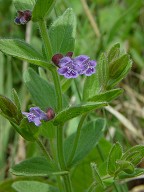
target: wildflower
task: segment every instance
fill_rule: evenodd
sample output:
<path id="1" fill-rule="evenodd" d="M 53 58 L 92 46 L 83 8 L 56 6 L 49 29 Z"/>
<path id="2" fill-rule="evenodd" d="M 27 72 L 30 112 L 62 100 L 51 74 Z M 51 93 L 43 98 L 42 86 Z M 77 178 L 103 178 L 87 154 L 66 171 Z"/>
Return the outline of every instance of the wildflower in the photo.
<path id="1" fill-rule="evenodd" d="M 18 15 L 15 19 L 15 23 L 18 24 L 26 24 L 29 20 L 30 22 L 32 14 L 30 10 L 26 10 L 24 11 L 20 11 L 16 12 L 18 13 Z"/>
<path id="2" fill-rule="evenodd" d="M 95 70 L 96 65 L 96 61 L 94 60 L 90 60 L 90 57 L 89 57 L 85 55 L 81 55 L 74 58 L 72 58 L 72 52 L 69 52 L 65 55 L 67 56 L 63 56 L 62 54 L 57 54 L 52 57 L 52 60 L 57 67 L 59 67 L 58 72 L 59 74 L 64 76 L 66 78 L 75 78 L 79 76 L 77 75 L 81 75 L 83 74 L 87 76 L 91 76 L 92 74 L 96 72 L 96 68 Z"/>
<path id="3" fill-rule="evenodd" d="M 23 112 L 23 116 L 24 114 L 28 119 L 29 122 L 35 122 L 33 123 L 37 126 L 40 126 L 41 124 L 41 120 L 48 121 L 49 119 L 46 113 L 42 111 L 39 107 L 32 107 L 31 109 L 30 107 L 30 112 L 29 113 L 27 112 Z"/>
<path id="4" fill-rule="evenodd" d="M 65 58 L 64 56 L 61 60 L 60 58 L 59 65 L 58 74 L 59 72 L 59 74 L 64 76 L 66 78 L 74 78 L 78 77 L 79 74 L 78 73 L 77 68 L 74 62 L 73 63 L 73 59 L 67 56 Z"/>
<path id="5" fill-rule="evenodd" d="M 97 71 L 95 69 L 96 65 L 96 61 L 94 60 L 90 60 L 90 58 L 88 56 L 84 55 L 79 55 L 81 56 L 76 56 L 78 57 L 74 58 L 74 62 L 77 67 L 77 70 L 80 75 L 83 74 L 87 75 L 85 76 L 90 76 Z"/>

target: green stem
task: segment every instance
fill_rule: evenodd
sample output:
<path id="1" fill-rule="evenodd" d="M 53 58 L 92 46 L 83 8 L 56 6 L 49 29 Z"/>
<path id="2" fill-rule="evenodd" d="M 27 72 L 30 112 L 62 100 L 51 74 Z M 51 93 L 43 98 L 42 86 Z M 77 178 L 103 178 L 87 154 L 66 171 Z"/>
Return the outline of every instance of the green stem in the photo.
<path id="1" fill-rule="evenodd" d="M 42 21 L 39 21 L 39 26 L 40 30 L 44 45 L 45 49 L 45 51 L 47 59 L 48 60 L 52 58 L 52 48 L 50 42 L 50 40 L 47 30 L 46 22 L 44 20 L 40 20 Z"/>
<path id="2" fill-rule="evenodd" d="M 72 151 L 69 157 L 68 162 L 68 166 L 70 164 L 73 159 L 74 156 L 78 145 L 79 137 L 80 139 L 81 130 L 83 123 L 86 117 L 86 115 L 83 115 L 80 120 L 80 121 L 78 125 L 76 134 L 73 146 Z"/>
<path id="3" fill-rule="evenodd" d="M 61 170 L 65 170 L 66 168 L 64 156 L 63 145 L 63 127 L 62 126 L 58 126 L 57 129 L 57 152 L 59 163 Z"/>
<path id="4" fill-rule="evenodd" d="M 45 51 L 47 58 L 48 61 L 51 60 L 52 56 L 53 55 L 51 46 L 50 41 L 50 39 L 47 30 L 46 24 L 44 20 L 43 20 L 39 22 L 39 25 L 45 49 Z M 64 160 L 63 145 L 63 127 L 59 126 L 57 128 L 57 151 L 59 164 L 61 168 L 62 171 L 66 170 L 65 159 Z M 57 100 L 57 112 L 61 111 L 62 109 L 62 94 L 59 77 L 57 73 L 56 68 L 53 67 L 51 70 L 54 82 L 56 92 Z M 66 192 L 72 192 L 72 189 L 69 176 L 68 174 L 63 176 L 62 175 L 64 183 Z M 48 52 L 48 56 L 47 54 Z"/>
<path id="5" fill-rule="evenodd" d="M 46 22 L 43 20 L 39 22 L 39 26 L 40 30 L 44 45 L 47 59 L 48 61 L 51 60 L 53 53 L 52 54 L 52 49 L 49 36 L 47 31 Z M 54 82 L 57 98 L 58 104 L 57 110 L 60 111 L 62 108 L 62 92 L 61 90 L 59 77 L 58 75 L 55 67 L 54 66 L 51 70 Z"/>
<path id="6" fill-rule="evenodd" d="M 52 158 L 45 148 L 45 147 L 39 138 L 35 138 L 37 143 L 41 149 L 43 153 L 48 160 L 48 161 L 52 160 Z"/>

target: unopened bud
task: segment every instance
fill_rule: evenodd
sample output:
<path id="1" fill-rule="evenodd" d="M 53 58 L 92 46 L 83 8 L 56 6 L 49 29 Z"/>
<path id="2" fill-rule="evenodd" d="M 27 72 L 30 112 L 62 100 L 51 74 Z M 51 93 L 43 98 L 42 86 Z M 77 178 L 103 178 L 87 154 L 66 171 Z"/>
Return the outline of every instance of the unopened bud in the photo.
<path id="1" fill-rule="evenodd" d="M 55 116 L 55 113 L 53 109 L 52 108 L 48 108 L 46 112 L 46 114 L 48 118 L 48 120 L 52 120 Z"/>

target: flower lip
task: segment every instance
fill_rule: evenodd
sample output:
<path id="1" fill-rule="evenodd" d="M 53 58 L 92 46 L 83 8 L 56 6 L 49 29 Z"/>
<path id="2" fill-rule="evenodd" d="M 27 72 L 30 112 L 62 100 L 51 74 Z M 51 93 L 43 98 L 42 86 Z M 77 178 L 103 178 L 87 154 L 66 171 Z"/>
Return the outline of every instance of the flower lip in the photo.
<path id="1" fill-rule="evenodd" d="M 31 107 L 30 110 L 30 112 L 23 112 L 22 114 L 26 116 L 27 117 L 29 122 L 33 122 L 36 126 L 40 126 L 41 124 L 41 120 L 48 121 L 49 120 L 48 117 L 45 112 L 44 112 L 38 107 Z"/>

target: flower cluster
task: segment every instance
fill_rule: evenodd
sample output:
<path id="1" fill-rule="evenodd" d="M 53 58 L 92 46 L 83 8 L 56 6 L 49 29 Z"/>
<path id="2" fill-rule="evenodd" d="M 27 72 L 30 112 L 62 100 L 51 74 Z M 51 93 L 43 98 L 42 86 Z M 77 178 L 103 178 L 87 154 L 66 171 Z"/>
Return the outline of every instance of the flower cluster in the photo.
<path id="1" fill-rule="evenodd" d="M 18 24 L 26 24 L 29 20 L 30 22 L 32 14 L 30 10 L 26 10 L 24 11 L 20 11 L 16 12 L 18 13 L 18 15 L 15 19 L 15 23 Z"/>
<path id="2" fill-rule="evenodd" d="M 31 107 L 30 110 L 30 112 L 23 112 L 23 116 L 24 114 L 28 119 L 29 122 L 33 122 L 36 126 L 40 126 L 41 124 L 41 120 L 48 121 L 54 118 L 55 115 L 53 110 L 52 108 L 48 108 L 47 112 L 46 113 L 42 111 L 39 107 Z"/>
<path id="3" fill-rule="evenodd" d="M 74 58 L 72 58 L 72 54 L 73 53 L 69 52 L 65 55 L 67 56 L 63 56 L 62 54 L 57 54 L 52 57 L 52 59 L 53 63 L 57 65 L 59 67 L 58 69 L 58 73 L 66 78 L 74 78 L 78 77 L 78 76 L 83 74 L 87 76 L 91 76 L 92 74 L 96 72 L 96 68 L 95 70 L 96 65 L 96 61 L 94 60 L 90 60 L 90 57 L 89 57 L 85 55 L 81 55 Z"/>

